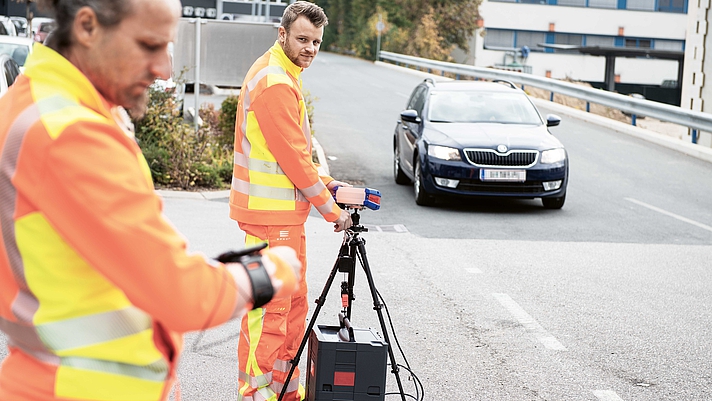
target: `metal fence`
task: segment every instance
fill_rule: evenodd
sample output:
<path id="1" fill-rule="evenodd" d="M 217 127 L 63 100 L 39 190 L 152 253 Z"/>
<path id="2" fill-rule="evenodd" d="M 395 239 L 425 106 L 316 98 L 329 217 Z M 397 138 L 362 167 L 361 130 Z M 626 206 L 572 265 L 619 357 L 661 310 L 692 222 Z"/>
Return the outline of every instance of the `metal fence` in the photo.
<path id="1" fill-rule="evenodd" d="M 712 114 L 684 109 L 666 104 L 614 93 L 599 89 L 589 88 L 563 81 L 521 73 L 432 60 L 389 52 L 382 51 L 378 54 L 380 59 L 390 61 L 400 65 L 413 66 L 432 71 L 446 72 L 461 76 L 465 76 L 483 79 L 505 79 L 521 85 L 526 85 L 548 90 L 552 95 L 552 99 L 555 93 L 580 99 L 590 103 L 598 104 L 620 110 L 632 115 L 647 116 L 693 129 L 692 142 L 696 143 L 698 131 L 712 132 Z"/>

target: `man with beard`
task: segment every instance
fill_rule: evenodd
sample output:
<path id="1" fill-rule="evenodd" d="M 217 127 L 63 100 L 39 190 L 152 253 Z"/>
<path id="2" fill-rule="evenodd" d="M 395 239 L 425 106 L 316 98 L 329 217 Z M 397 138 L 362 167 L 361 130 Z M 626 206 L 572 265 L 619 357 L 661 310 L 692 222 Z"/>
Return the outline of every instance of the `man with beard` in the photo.
<path id="1" fill-rule="evenodd" d="M 238 348 L 239 374 L 239 400 L 276 400 L 283 387 L 287 386 L 285 400 L 300 400 L 303 394 L 298 369 L 290 383 L 284 384 L 304 333 L 308 309 L 306 279 L 306 253 L 304 225 L 312 204 L 326 220 L 334 223 L 335 232 L 351 227 L 350 214 L 337 206 L 332 196 L 336 186 L 350 186 L 327 176 L 320 176 L 311 156 L 311 135 L 306 107 L 301 88 L 301 72 L 311 64 L 319 50 L 327 18 L 320 6 L 304 1 L 298 1 L 285 8 L 275 44 L 251 66 L 243 83 L 237 109 L 233 182 L 230 197 L 230 215 L 245 233 L 247 245 L 266 242 L 269 246 L 286 245 L 295 250 L 302 264 L 300 288 L 291 298 L 277 301 L 248 313 L 243 319 Z"/>
<path id="2" fill-rule="evenodd" d="M 0 326 L 7 336 L 9 352 L 0 369 L 0 400 L 168 400 L 182 346 L 182 332 L 208 328 L 242 316 L 249 309 L 274 299 L 289 298 L 297 284 L 300 265 L 293 250 L 282 246 L 252 257 L 243 265 L 232 263 L 225 264 L 187 253 L 187 244 L 164 217 L 160 198 L 155 194 L 148 165 L 134 139 L 122 107 L 130 108 L 136 117 L 145 108 L 147 89 L 156 77 L 170 77 L 168 45 L 172 40 L 182 6 L 179 0 L 40 0 L 56 17 L 56 28 L 44 46 L 36 43 L 24 73 L 0 100 Z"/>

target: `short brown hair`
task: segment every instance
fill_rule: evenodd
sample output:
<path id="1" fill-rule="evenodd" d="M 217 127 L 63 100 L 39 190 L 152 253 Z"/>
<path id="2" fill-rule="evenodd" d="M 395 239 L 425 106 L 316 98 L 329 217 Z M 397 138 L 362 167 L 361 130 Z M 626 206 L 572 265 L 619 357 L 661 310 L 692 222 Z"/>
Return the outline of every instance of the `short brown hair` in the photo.
<path id="1" fill-rule="evenodd" d="M 68 48 L 72 44 L 71 31 L 77 12 L 83 7 L 89 7 L 95 12 L 99 24 L 105 27 L 111 27 L 119 24 L 125 17 L 131 13 L 135 0 L 38 0 L 38 4 L 41 9 L 49 11 L 55 19 L 55 27 L 50 36 L 50 47 L 60 50 Z"/>
<path id="2" fill-rule="evenodd" d="M 288 32 L 293 22 L 301 15 L 305 16 L 312 24 L 318 28 L 328 26 L 328 19 L 325 13 L 321 7 L 313 3 L 306 1 L 298 1 L 291 4 L 285 8 L 282 18 L 281 25 Z"/>

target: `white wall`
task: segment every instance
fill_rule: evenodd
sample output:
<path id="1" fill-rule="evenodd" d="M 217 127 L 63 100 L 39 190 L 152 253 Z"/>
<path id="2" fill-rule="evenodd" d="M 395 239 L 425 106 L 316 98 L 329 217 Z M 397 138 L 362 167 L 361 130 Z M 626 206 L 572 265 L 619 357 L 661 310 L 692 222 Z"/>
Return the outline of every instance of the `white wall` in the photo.
<path id="1" fill-rule="evenodd" d="M 556 32 L 567 33 L 590 34 L 617 36 L 619 27 L 624 27 L 624 36 L 681 40 L 685 40 L 688 15 L 684 14 L 607 9 L 514 3 L 492 2 L 484 0 L 480 6 L 480 14 L 483 16 L 486 28 L 494 28 L 520 30 L 549 31 L 549 23 L 554 23 Z"/>

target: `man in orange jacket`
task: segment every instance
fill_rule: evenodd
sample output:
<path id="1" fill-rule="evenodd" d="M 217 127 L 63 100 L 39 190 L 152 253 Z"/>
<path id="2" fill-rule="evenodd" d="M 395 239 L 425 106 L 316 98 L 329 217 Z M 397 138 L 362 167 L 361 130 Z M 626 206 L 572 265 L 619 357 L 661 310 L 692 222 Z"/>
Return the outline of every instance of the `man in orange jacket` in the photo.
<path id="1" fill-rule="evenodd" d="M 236 121 L 234 174 L 230 198 L 230 217 L 238 222 L 241 229 L 246 232 L 246 244 L 266 242 L 271 246 L 286 245 L 294 248 L 302 264 L 302 278 L 299 290 L 292 297 L 249 312 L 243 319 L 238 351 L 240 375 L 238 401 L 276 400 L 282 389 L 304 333 L 308 309 L 306 279 L 306 253 L 304 223 L 312 206 L 328 221 L 334 223 L 337 233 L 351 226 L 350 214 L 338 207 L 331 196 L 335 186 L 350 186 L 327 176 L 320 176 L 311 156 L 311 135 L 305 103 L 301 88 L 300 73 L 310 65 L 319 50 L 327 18 L 320 6 L 304 1 L 298 1 L 285 8 L 275 44 L 253 64 L 244 81 L 239 98 Z M 303 389 L 299 384 L 299 370 L 287 386 L 285 400 L 299 400 Z"/>
<path id="2" fill-rule="evenodd" d="M 147 88 L 157 77 L 170 77 L 168 45 L 173 39 L 182 4 L 177 0 L 92 0 L 45 0 L 43 5 L 55 12 L 57 27 L 45 45 L 36 44 L 22 75 L 0 101 L 0 328 L 8 337 L 9 355 L 0 367 L 0 400 L 26 401 L 63 400 L 168 400 L 182 346 L 182 332 L 205 329 L 244 315 L 245 311 L 269 301 L 271 291 L 275 300 L 288 299 L 297 284 L 300 265 L 293 250 L 283 246 L 250 258 L 245 264 L 221 263 L 186 252 L 186 243 L 163 216 L 161 200 L 154 192 L 149 168 L 133 136 L 122 105 L 139 114 L 145 109 Z"/>

